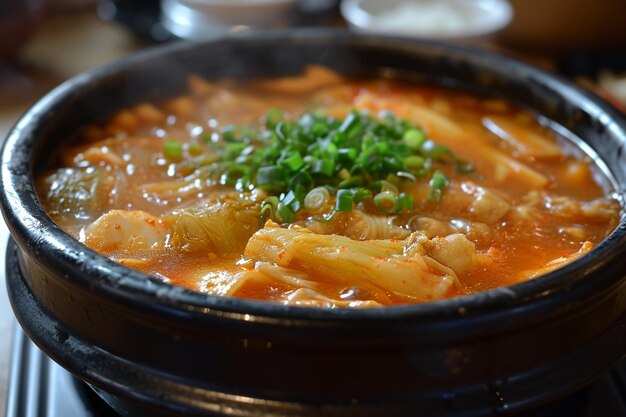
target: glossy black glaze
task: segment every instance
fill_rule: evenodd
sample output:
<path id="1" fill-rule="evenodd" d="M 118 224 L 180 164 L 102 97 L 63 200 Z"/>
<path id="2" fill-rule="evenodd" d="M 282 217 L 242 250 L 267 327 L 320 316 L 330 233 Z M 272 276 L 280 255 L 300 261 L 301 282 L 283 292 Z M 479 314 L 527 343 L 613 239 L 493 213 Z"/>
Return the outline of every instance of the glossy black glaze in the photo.
<path id="1" fill-rule="evenodd" d="M 157 99 L 183 90 L 186 74 L 197 73 L 209 78 L 274 76 L 298 73 L 308 63 L 319 63 L 351 75 L 391 75 L 464 88 L 483 94 L 506 97 L 550 119 L 558 130 L 584 139 L 583 148 L 594 149 L 613 178 L 619 198 L 624 199 L 626 186 L 626 122 L 615 110 L 564 81 L 510 59 L 457 47 L 328 31 L 289 31 L 218 40 L 201 44 L 179 44 L 145 52 L 118 63 L 72 79 L 49 94 L 24 116 L 6 141 L 2 154 L 0 204 L 17 246 L 18 266 L 7 283 L 16 315 L 31 338 L 56 361 L 90 383 L 117 409 L 135 417 L 142 409 L 150 415 L 224 415 L 363 416 L 386 415 L 487 415 L 524 409 L 558 397 L 581 386 L 623 357 L 626 351 L 626 218 L 623 214 L 619 227 L 589 254 L 562 269 L 529 282 L 476 295 L 421 305 L 365 310 L 308 309 L 208 296 L 155 282 L 94 253 L 60 230 L 43 211 L 32 188 L 33 169 L 45 166 L 55 146 L 87 122 L 104 119 L 118 109 L 146 99 Z"/>
<path id="2" fill-rule="evenodd" d="M 81 380 L 75 377 L 57 365 L 32 343 L 19 326 L 14 327 L 11 360 L 10 381 L 7 398 L 7 417 L 72 417 L 113 417 L 118 415 Z M 626 413 L 626 360 L 622 362 L 588 386 L 552 404 L 522 413 L 515 413 L 515 417 L 623 417 Z M 8 248 L 9 259 L 15 259 L 15 248 Z M 15 273 L 19 273 L 19 269 L 14 268 Z"/>

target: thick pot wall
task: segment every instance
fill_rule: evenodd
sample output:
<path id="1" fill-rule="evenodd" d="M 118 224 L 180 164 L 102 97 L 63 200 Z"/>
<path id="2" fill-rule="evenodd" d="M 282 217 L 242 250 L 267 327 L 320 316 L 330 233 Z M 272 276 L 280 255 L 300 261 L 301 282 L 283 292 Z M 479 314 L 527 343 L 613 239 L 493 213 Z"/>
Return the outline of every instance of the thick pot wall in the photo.
<path id="1" fill-rule="evenodd" d="M 153 397 L 147 403 L 177 404 L 190 412 L 195 409 L 189 403 L 195 401 L 215 402 L 218 395 L 277 401 L 281 404 L 306 404 L 316 410 L 319 404 L 347 405 L 354 402 L 372 407 L 397 407 L 399 416 L 418 406 L 421 411 L 439 412 L 445 397 L 448 409 L 489 413 L 497 402 L 494 392 L 498 392 L 509 409 L 524 408 L 576 388 L 620 358 L 624 351 L 624 286 L 612 287 L 591 296 L 577 294 L 575 302 L 553 303 L 540 309 L 541 321 L 533 320 L 521 310 L 442 321 L 420 322 L 387 321 L 383 324 L 347 323 L 341 325 L 313 322 L 289 323 L 285 321 L 262 324 L 254 323 L 259 317 L 227 317 L 205 314 L 183 318 L 128 309 L 66 284 L 66 279 L 43 270 L 20 251 L 18 272 L 23 275 L 23 293 L 11 292 L 14 305 L 32 299 L 29 309 L 17 308 L 17 314 L 32 338 L 56 360 L 92 383 L 115 403 L 122 399 L 125 408 L 133 398 L 125 389 Z M 86 350 L 87 365 L 75 352 Z M 116 385 L 109 385 L 108 378 L 116 380 Z M 91 352 L 94 347 L 107 353 Z M 616 273 L 606 268 L 603 273 Z"/>
<path id="2" fill-rule="evenodd" d="M 7 265 L 8 283 L 16 314 L 30 336 L 57 361 L 92 384 L 114 404 L 127 404 L 130 409 L 163 409 L 163 416 L 183 410 L 191 415 L 228 413 L 215 407 L 225 404 L 239 411 L 235 415 L 249 415 L 251 404 L 258 410 L 295 415 L 374 415 L 383 408 L 401 415 L 418 410 L 431 414 L 476 411 L 476 415 L 522 408 L 555 398 L 585 383 L 625 355 L 624 325 L 626 306 L 626 223 L 623 218 L 617 230 L 590 254 L 560 270 L 530 282 L 469 297 L 423 305 L 358 311 L 303 309 L 206 296 L 151 281 L 145 276 L 103 258 L 74 240 L 50 221 L 39 203 L 32 187 L 34 169 L 47 165 L 61 138 L 70 138 L 82 124 L 104 119 L 120 108 L 142 101 L 167 97 L 184 89 L 186 75 L 195 73 L 210 78 L 246 78 L 294 74 L 310 63 L 322 64 L 349 75 L 386 75 L 465 88 L 473 92 L 507 98 L 555 122 L 555 128 L 583 139 L 582 146 L 593 149 L 613 178 L 617 196 L 623 199 L 626 187 L 625 122 L 614 110 L 559 79 L 506 58 L 450 46 L 329 31 L 289 31 L 213 41 L 202 44 L 182 44 L 150 51 L 69 81 L 38 103 L 20 122 L 9 137 L 2 152 L 2 211 L 19 248 L 9 247 L 19 266 Z M 502 392 L 508 393 L 503 407 Z"/>

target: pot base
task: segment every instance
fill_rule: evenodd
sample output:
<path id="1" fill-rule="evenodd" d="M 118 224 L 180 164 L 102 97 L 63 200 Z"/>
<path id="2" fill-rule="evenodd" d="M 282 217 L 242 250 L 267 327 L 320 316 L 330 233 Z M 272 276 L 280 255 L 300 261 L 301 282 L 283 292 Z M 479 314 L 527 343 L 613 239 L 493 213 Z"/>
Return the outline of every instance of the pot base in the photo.
<path id="1" fill-rule="evenodd" d="M 45 410 L 48 417 L 113 417 L 116 413 L 102 401 L 86 384 L 63 369 L 43 354 L 30 340 L 19 327 L 15 326 L 13 337 L 11 364 L 11 377 L 8 398 L 7 417 L 23 417 L 25 407 L 31 410 Z M 516 414 L 516 417 L 595 417 L 600 413 L 605 417 L 621 417 L 626 415 L 626 362 L 623 361 L 609 372 L 603 375 L 587 387 L 550 405 L 521 414 Z"/>
<path id="2" fill-rule="evenodd" d="M 551 415 L 537 409 L 586 385 L 606 370 L 606 362 L 589 360 L 600 355 L 619 359 L 623 354 L 622 343 L 626 321 L 624 316 L 598 337 L 576 352 L 544 367 L 511 377 L 508 381 L 485 384 L 493 401 L 476 408 L 476 392 L 449 392 L 439 397 L 440 407 L 436 412 L 432 397 L 425 396 L 423 404 L 410 402 L 391 406 L 350 404 L 342 405 L 327 405 L 270 401 L 240 397 L 238 402 L 226 397 L 221 401 L 217 400 L 221 393 L 210 393 L 198 387 L 175 382 L 174 378 L 129 362 L 94 346 L 71 334 L 69 329 L 42 308 L 40 303 L 28 287 L 19 266 L 17 245 L 10 239 L 7 249 L 6 273 L 9 296 L 17 318 L 28 335 L 48 356 L 89 385 L 111 407 L 122 416 L 142 417 L 209 416 L 321 416 L 374 416 L 383 414 L 391 416 L 413 415 L 419 409 L 433 411 L 423 415 L 466 416 L 469 409 L 466 405 L 473 404 L 471 416 L 482 416 L 523 412 L 540 412 L 537 416 Z M 177 403 L 172 401 L 172 394 L 181 394 L 182 401 Z M 517 401 L 510 401 L 507 393 L 513 393 Z M 208 395 L 213 397 L 204 403 L 198 402 Z"/>

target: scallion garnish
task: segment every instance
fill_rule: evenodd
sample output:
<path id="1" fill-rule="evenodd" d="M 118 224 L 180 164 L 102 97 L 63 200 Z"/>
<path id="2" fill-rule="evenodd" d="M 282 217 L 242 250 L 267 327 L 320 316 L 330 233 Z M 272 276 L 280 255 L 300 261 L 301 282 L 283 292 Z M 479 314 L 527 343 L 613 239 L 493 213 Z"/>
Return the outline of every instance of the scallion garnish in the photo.
<path id="1" fill-rule="evenodd" d="M 275 127 L 278 122 L 282 119 L 282 114 L 280 110 L 276 108 L 272 108 L 267 111 L 265 118 L 265 124 L 268 129 L 271 129 Z"/>
<path id="2" fill-rule="evenodd" d="M 373 194 L 371 190 L 361 187 L 359 188 L 353 189 L 353 196 L 354 202 L 358 202 L 372 198 Z"/>
<path id="3" fill-rule="evenodd" d="M 300 169 L 304 165 L 304 161 L 299 151 L 294 151 L 296 152 L 291 153 L 282 160 L 280 164 L 286 168 L 292 171 L 296 171 Z"/>
<path id="4" fill-rule="evenodd" d="M 308 192 L 304 200 L 304 205 L 306 209 L 313 210 L 317 210 L 323 208 L 327 204 L 330 199 L 330 194 L 326 188 L 322 187 L 317 187 Z"/>
<path id="5" fill-rule="evenodd" d="M 364 182 L 363 178 L 360 176 L 353 176 L 351 177 L 346 179 L 342 181 L 338 184 L 338 188 L 342 189 L 351 188 L 357 186 L 361 186 L 365 183 Z"/>
<path id="6" fill-rule="evenodd" d="M 198 143 L 190 143 L 187 148 L 187 150 L 191 156 L 196 156 L 200 155 L 203 151 L 203 147 Z"/>
<path id="7" fill-rule="evenodd" d="M 421 129 L 417 129 L 413 128 L 406 131 L 403 135 L 403 141 L 410 149 L 414 150 L 418 150 L 426 140 L 426 137 L 424 133 Z"/>
<path id="8" fill-rule="evenodd" d="M 397 197 L 396 206 L 396 213 L 401 213 L 405 211 L 409 212 L 413 211 L 414 207 L 414 200 L 412 195 L 408 195 L 406 194 L 402 193 Z"/>
<path id="9" fill-rule="evenodd" d="M 163 153 L 166 158 L 170 160 L 177 160 L 181 158 L 183 150 L 181 142 L 176 140 L 168 139 L 164 141 Z"/>
<path id="10" fill-rule="evenodd" d="M 353 110 L 342 121 L 318 112 L 308 112 L 293 120 L 288 119 L 277 109 L 270 109 L 260 126 L 255 129 L 248 126 L 225 126 L 216 133 L 218 139 L 210 141 L 220 157 L 213 170 L 222 184 L 233 184 L 240 190 L 260 188 L 271 194 L 261 205 L 261 217 L 289 223 L 302 208 L 317 211 L 324 209 L 332 211 L 326 218 L 332 218 L 335 212 L 349 212 L 357 205 L 370 200 L 364 207 L 373 206 L 383 213 L 394 214 L 412 211 L 414 206 L 413 196 L 401 193 L 403 183 L 430 179 L 430 190 L 427 200 L 439 202 L 449 181 L 443 173 L 433 169 L 441 165 L 452 165 L 460 173 L 470 172 L 474 166 L 455 157 L 449 149 L 428 139 L 422 129 L 387 112 L 377 117 Z M 329 206 L 335 194 L 335 207 Z"/>
<path id="11" fill-rule="evenodd" d="M 423 157 L 416 155 L 411 155 L 407 157 L 406 156 L 403 160 L 404 164 L 406 170 L 413 171 L 413 172 L 417 171 L 423 167 L 425 163 L 425 159 Z"/>
<path id="12" fill-rule="evenodd" d="M 318 175 L 328 177 L 332 177 L 335 171 L 335 166 L 336 166 L 335 162 L 331 159 L 319 159 L 312 163 L 311 172 L 314 175 Z"/>
<path id="13" fill-rule="evenodd" d="M 256 186 L 271 192 L 278 192 L 284 188 L 285 176 L 285 171 L 283 167 L 273 165 L 275 166 L 266 166 L 258 168 L 256 175 Z"/>
<path id="14" fill-rule="evenodd" d="M 293 209 L 288 205 L 283 203 L 284 202 L 279 202 L 276 212 L 278 219 L 284 223 L 290 223 L 293 221 L 293 217 L 295 213 Z"/>
<path id="15" fill-rule="evenodd" d="M 382 191 L 374 196 L 374 202 L 378 210 L 384 213 L 389 214 L 395 213 L 397 208 L 397 195 L 390 191 Z"/>
<path id="16" fill-rule="evenodd" d="M 276 219 L 276 213 L 277 207 L 279 203 L 279 199 L 275 196 L 270 196 L 265 199 L 261 205 L 260 216 L 262 222 L 263 222 L 269 219 Z"/>
<path id="17" fill-rule="evenodd" d="M 436 143 L 430 140 L 428 140 L 423 143 L 422 148 L 423 152 L 430 158 L 433 160 L 436 160 L 451 154 L 450 150 L 446 147 L 442 145 Z"/>
<path id="18" fill-rule="evenodd" d="M 449 180 L 444 174 L 439 171 L 435 171 L 430 182 L 430 188 L 429 193 L 427 197 L 429 201 L 438 202 L 442 199 L 444 191 L 448 184 Z"/>
<path id="19" fill-rule="evenodd" d="M 351 211 L 353 207 L 354 197 L 354 193 L 350 190 L 338 190 L 336 200 L 335 210 L 339 212 L 347 212 Z"/>
<path id="20" fill-rule="evenodd" d="M 294 192 L 295 191 L 289 191 L 285 196 L 281 198 L 282 203 L 290 208 L 294 213 L 300 210 L 302 204 Z"/>

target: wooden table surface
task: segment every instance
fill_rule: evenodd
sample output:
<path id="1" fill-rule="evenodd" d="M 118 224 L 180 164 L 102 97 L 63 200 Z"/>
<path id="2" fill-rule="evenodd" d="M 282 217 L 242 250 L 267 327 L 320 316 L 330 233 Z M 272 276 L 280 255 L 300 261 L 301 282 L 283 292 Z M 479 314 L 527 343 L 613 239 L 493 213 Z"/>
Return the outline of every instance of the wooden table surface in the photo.
<path id="1" fill-rule="evenodd" d="M 16 60 L 9 63 L 0 61 L 0 137 L 2 141 L 23 112 L 38 99 L 61 82 L 82 71 L 110 62 L 138 49 L 143 46 L 125 29 L 114 24 L 103 22 L 91 11 L 67 16 L 58 16 L 49 18 L 39 25 L 33 35 L 24 46 Z M 7 298 L 5 279 L 4 258 L 8 232 L 5 222 L 0 221 L 0 406 L 0 417 L 5 415 L 11 341 L 15 320 Z"/>

